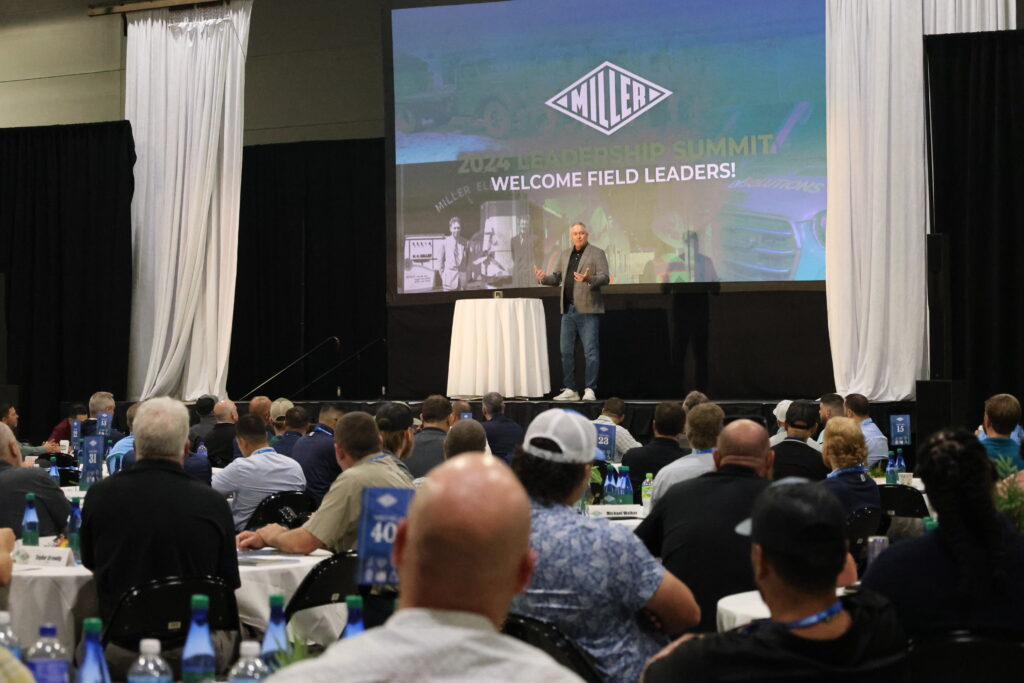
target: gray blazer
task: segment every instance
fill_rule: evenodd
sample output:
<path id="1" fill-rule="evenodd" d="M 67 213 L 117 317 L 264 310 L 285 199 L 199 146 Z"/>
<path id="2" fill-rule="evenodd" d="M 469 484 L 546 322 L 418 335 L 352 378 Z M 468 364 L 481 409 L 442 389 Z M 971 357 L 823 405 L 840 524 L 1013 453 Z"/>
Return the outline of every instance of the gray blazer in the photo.
<path id="1" fill-rule="evenodd" d="M 589 242 L 580 259 L 577 272 L 585 272 L 589 267 L 590 282 L 578 282 L 571 276 L 566 283 L 562 281 L 572 253 L 571 246 L 561 261 L 563 265 L 559 271 L 547 274 L 540 283 L 549 286 L 573 286 L 573 301 L 578 313 L 593 313 L 600 314 L 605 312 L 601 291 L 601 287 L 609 283 L 609 269 L 605 252 Z M 559 296 L 560 312 L 564 314 L 564 294 Z"/>

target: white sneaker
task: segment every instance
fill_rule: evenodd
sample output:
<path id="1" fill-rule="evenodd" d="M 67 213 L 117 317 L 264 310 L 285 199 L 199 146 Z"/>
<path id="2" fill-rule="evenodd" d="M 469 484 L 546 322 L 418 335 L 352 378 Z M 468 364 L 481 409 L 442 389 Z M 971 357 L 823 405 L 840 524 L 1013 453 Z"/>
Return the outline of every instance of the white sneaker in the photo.
<path id="1" fill-rule="evenodd" d="M 584 401 L 597 401 L 596 396 L 594 390 L 590 388 L 586 388 L 584 392 L 582 399 Z"/>
<path id="2" fill-rule="evenodd" d="M 574 390 L 565 387 L 561 393 L 553 397 L 553 401 L 579 401 L 580 397 L 578 393 Z"/>

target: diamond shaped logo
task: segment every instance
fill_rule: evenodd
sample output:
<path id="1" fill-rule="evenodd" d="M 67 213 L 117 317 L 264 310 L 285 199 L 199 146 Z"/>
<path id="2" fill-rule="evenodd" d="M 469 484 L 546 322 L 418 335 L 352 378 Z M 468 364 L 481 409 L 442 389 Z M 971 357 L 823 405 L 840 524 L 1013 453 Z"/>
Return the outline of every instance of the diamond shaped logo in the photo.
<path id="1" fill-rule="evenodd" d="M 674 93 L 627 70 L 606 61 L 546 101 L 547 105 L 607 135 L 611 135 Z"/>
<path id="2" fill-rule="evenodd" d="M 385 507 L 390 507 L 397 503 L 398 499 L 391 494 L 387 492 L 378 498 L 378 503 Z"/>

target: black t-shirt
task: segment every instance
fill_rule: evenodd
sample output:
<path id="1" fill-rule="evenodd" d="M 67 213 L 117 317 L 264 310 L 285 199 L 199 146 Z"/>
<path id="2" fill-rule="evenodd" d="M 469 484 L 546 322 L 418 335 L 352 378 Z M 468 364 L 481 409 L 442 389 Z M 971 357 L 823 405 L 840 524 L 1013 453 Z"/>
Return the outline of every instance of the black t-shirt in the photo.
<path id="1" fill-rule="evenodd" d="M 241 456 L 235 439 L 236 435 L 235 423 L 217 423 L 211 428 L 203 442 L 207 448 L 209 460 L 213 467 L 226 467 L 235 458 Z M 191 444 L 191 448 L 198 449 L 199 444 Z"/>
<path id="2" fill-rule="evenodd" d="M 575 281 L 573 275 L 578 270 L 578 266 L 583 253 L 587 245 L 583 245 L 585 246 L 577 251 L 574 247 L 571 253 L 563 279 L 563 287 L 564 309 L 567 310 L 569 306 L 574 303 L 574 289 Z"/>
<path id="3" fill-rule="evenodd" d="M 630 477 L 634 495 L 634 503 L 638 504 L 642 502 L 641 495 L 641 487 L 647 473 L 656 476 L 663 467 L 683 456 L 688 454 L 690 450 L 681 448 L 675 437 L 655 437 L 645 446 L 631 449 L 623 455 L 622 464 L 630 467 Z"/>
<path id="4" fill-rule="evenodd" d="M 220 577 L 236 588 L 240 585 L 233 519 L 226 500 L 211 488 L 193 479 L 176 462 L 162 459 L 141 459 L 129 470 L 107 478 L 91 487 L 82 508 L 81 550 L 83 564 L 94 571 L 101 615 L 107 621 L 121 596 L 129 589 L 149 580 L 171 576 L 194 577 L 210 575 Z"/>
<path id="5" fill-rule="evenodd" d="M 793 437 L 789 437 L 773 447 L 775 454 L 773 473 L 773 479 L 777 480 L 792 476 L 805 478 L 812 481 L 819 481 L 826 478 L 830 470 L 824 464 L 821 452 L 806 443 L 804 439 Z"/>
<path id="6" fill-rule="evenodd" d="M 724 465 L 717 470 L 674 485 L 660 497 L 649 515 L 635 531 L 653 555 L 660 557 L 665 567 L 691 589 L 701 609 L 701 621 L 696 630 L 712 632 L 716 630 L 717 601 L 724 596 L 755 589 L 750 560 L 750 539 L 735 532 L 736 525 L 750 516 L 755 498 L 770 483 L 751 468 L 739 465 Z"/>
<path id="7" fill-rule="evenodd" d="M 851 627 L 837 639 L 815 640 L 798 637 L 778 623 L 764 620 L 720 634 L 711 635 L 680 644 L 672 653 L 650 664 L 643 679 L 648 683 L 686 681 L 690 683 L 706 683 L 722 681 L 863 681 L 867 683 L 882 683 L 902 681 L 906 640 L 893 607 L 882 597 L 867 590 L 842 598 L 843 607 L 851 614 Z"/>

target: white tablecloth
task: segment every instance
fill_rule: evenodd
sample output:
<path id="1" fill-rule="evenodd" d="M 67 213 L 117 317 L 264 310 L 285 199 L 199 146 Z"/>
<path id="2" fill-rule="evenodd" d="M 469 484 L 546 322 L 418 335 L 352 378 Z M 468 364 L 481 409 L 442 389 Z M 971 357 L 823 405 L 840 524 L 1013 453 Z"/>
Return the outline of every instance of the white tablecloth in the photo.
<path id="1" fill-rule="evenodd" d="M 770 616 L 769 609 L 762 599 L 758 591 L 754 590 L 725 597 L 719 600 L 717 607 L 717 632 L 723 632 L 748 623 L 755 619 L 766 618 Z"/>
<path id="2" fill-rule="evenodd" d="M 9 594 L 9 606 L 13 628 L 22 646 L 26 647 L 37 639 L 39 625 L 48 622 L 57 625 L 59 638 L 72 652 L 80 635 L 82 620 L 87 617 L 100 615 L 92 573 L 84 567 L 36 567 L 16 564 Z M 269 595 L 276 593 L 284 594 L 287 603 L 306 574 L 319 562 L 331 554 L 326 551 L 317 551 L 309 556 L 281 556 L 282 562 L 239 567 L 241 586 L 235 592 L 242 624 L 265 630 L 269 615 Z M 324 646 L 336 641 L 347 621 L 344 603 L 302 611 L 295 615 L 290 624 L 293 633 L 299 633 Z"/>
<path id="3" fill-rule="evenodd" d="M 452 330 L 447 391 L 448 396 L 481 396 L 493 390 L 507 396 L 539 397 L 551 391 L 546 332 L 542 302 L 538 299 L 503 299 L 467 299 L 456 302 Z"/>

